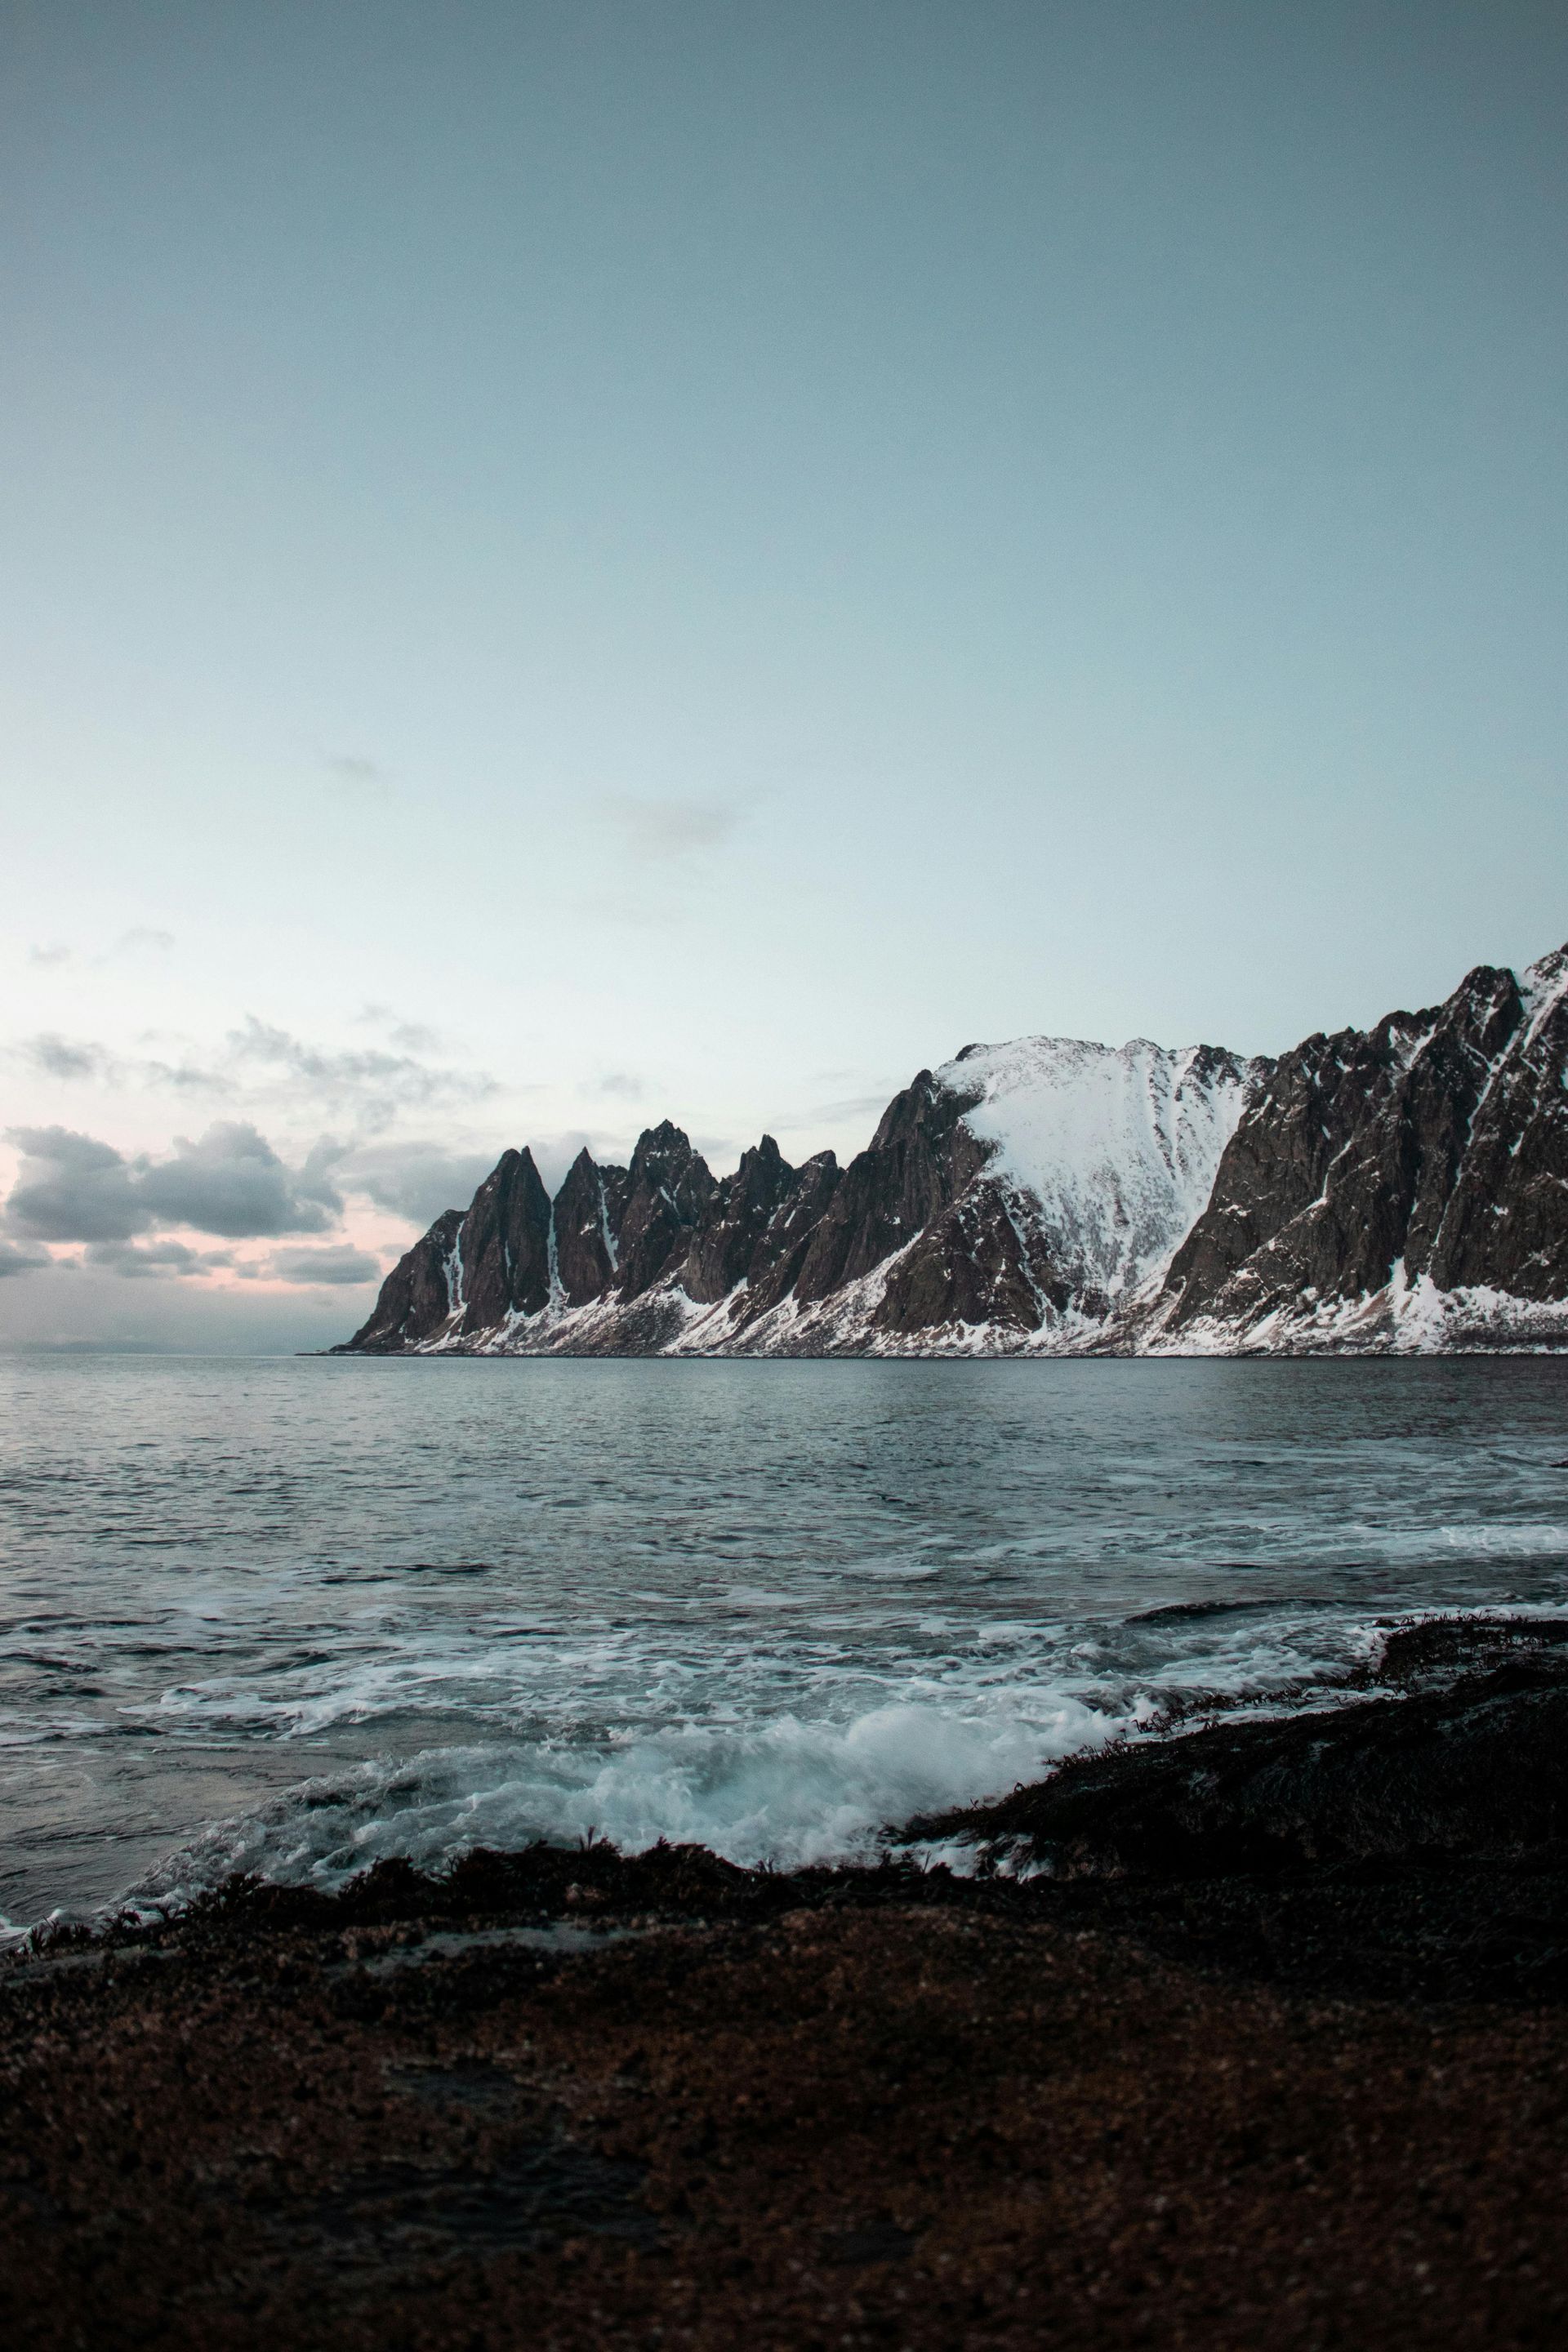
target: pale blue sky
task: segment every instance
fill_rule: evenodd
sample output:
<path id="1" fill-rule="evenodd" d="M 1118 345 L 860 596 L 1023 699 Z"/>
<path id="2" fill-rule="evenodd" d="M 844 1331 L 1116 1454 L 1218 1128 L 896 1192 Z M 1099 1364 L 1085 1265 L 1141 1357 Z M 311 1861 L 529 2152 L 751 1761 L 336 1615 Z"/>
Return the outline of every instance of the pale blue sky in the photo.
<path id="1" fill-rule="evenodd" d="M 0 1281 L 0 1335 L 311 1339 L 353 1320 L 361 1293 L 299 1282 L 304 1247 L 392 1249 L 446 1181 L 510 1140 L 623 1150 L 642 1122 L 674 1115 L 724 1163 L 767 1125 L 790 1154 L 859 1145 L 892 1087 L 968 1040 L 1046 1031 L 1262 1049 L 1444 993 L 1473 961 L 1520 961 L 1568 937 L 1563 780 L 1568 13 L 1557 5 L 9 5 L 0 11 L 0 711 L 6 1126 L 59 1126 L 158 1161 L 217 1119 L 252 1124 L 292 1171 L 329 1135 L 348 1217 L 190 1276 L 100 1263 Z"/>

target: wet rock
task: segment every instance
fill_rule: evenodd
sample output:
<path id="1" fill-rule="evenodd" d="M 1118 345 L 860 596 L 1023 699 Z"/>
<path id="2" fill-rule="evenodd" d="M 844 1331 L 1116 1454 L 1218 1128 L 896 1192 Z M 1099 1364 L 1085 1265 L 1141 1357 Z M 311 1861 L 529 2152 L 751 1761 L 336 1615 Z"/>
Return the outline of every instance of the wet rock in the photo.
<path id="1" fill-rule="evenodd" d="M 1529 1664 L 1544 1655 L 1552 1657 L 1568 1642 L 1568 1619 L 1537 1617 L 1501 1617 L 1471 1614 L 1429 1618 L 1394 1627 L 1387 1634 L 1376 1670 L 1376 1681 L 1406 1689 L 1435 1682 L 1451 1684 L 1460 1676 L 1490 1672 L 1508 1662 Z"/>
<path id="2" fill-rule="evenodd" d="M 1171 1740 L 1141 1742 L 1070 1760 L 1048 1780 L 992 1804 L 919 1825 L 921 1835 L 1000 1842 L 1047 1863 L 1057 1877 L 1163 1880 L 1255 1877 L 1327 1864 L 1343 1866 L 1429 1855 L 1447 1861 L 1546 1853 L 1568 1859 L 1568 1654 L 1527 1642 L 1515 1658 L 1443 1690 L 1274 1720 L 1226 1720 Z M 1406 1672 L 1403 1654 L 1390 1674 Z"/>

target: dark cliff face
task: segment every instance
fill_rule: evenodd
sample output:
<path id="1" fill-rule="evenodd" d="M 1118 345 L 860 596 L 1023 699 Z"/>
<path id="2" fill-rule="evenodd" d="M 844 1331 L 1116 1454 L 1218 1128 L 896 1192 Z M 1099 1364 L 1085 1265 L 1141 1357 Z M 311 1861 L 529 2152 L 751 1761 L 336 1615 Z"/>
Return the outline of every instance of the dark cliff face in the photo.
<path id="1" fill-rule="evenodd" d="M 1391 1013 L 1372 1031 L 1313 1036 L 1279 1060 L 1253 1095 L 1220 1164 L 1209 1205 L 1175 1256 L 1164 1288 L 1175 1328 L 1201 1315 L 1243 1323 L 1381 1291 L 1402 1262 L 1407 1282 L 1428 1275 L 1440 1290 L 1483 1284 L 1532 1301 L 1568 1295 L 1568 1110 L 1563 1087 L 1568 1061 L 1568 1009 L 1552 987 L 1568 970 L 1568 951 L 1531 969 L 1529 1002 L 1512 972 L 1478 966 L 1443 1005 L 1419 1013 Z"/>
<path id="2" fill-rule="evenodd" d="M 1440 1289 L 1483 1284 L 1536 1302 L 1568 1297 L 1568 997 L 1561 992 L 1568 978 L 1567 947 L 1533 968 L 1535 1012 L 1527 1007 L 1473 1118 L 1461 1173 L 1433 1234 L 1425 1268 Z"/>
<path id="3" fill-rule="evenodd" d="M 557 1274 L 566 1305 L 578 1307 L 605 1295 L 618 1277 L 618 1237 L 624 1214 L 628 1185 L 627 1171 L 618 1167 L 598 1167 L 584 1147 L 574 1163 L 554 1202 Z"/>
<path id="4" fill-rule="evenodd" d="M 1058 1272 L 1034 1221 L 1020 1215 L 1018 1203 L 1001 1186 L 982 1178 L 927 1223 L 913 1247 L 894 1269 L 872 1318 L 874 1328 L 906 1334 L 959 1322 L 1026 1333 L 1040 1328 L 1048 1309 L 1059 1312 L 1069 1304 L 1069 1289 Z"/>
<path id="5" fill-rule="evenodd" d="M 495 1328 L 511 1313 L 534 1314 L 545 1305 L 550 1294 L 550 1202 L 529 1150 L 508 1150 L 478 1192 L 458 1234 L 458 1247 L 464 1315 L 459 1328 L 466 1337 Z"/>
<path id="6" fill-rule="evenodd" d="M 715 1189 L 710 1170 L 682 1131 L 668 1121 L 640 1137 L 629 1169 L 627 1195 L 618 1231 L 619 1291 L 624 1299 L 635 1298 L 683 1263 Z"/>
<path id="7" fill-rule="evenodd" d="M 867 1274 L 914 1239 L 936 1214 L 948 1207 L 984 1165 L 984 1150 L 959 1122 L 973 1098 L 939 1088 L 930 1071 L 923 1071 L 889 1107 L 868 1148 L 847 1166 L 804 1256 L 795 1292 L 804 1303 L 817 1300 Z"/>
<path id="8" fill-rule="evenodd" d="M 340 1352 L 395 1353 L 429 1338 L 446 1323 L 455 1306 L 451 1279 L 457 1237 L 465 1219 L 462 1210 L 445 1211 L 385 1277 L 371 1317 Z"/>
<path id="9" fill-rule="evenodd" d="M 733 1310 L 738 1328 L 752 1322 L 793 1293 L 810 1246 L 843 1177 L 834 1153 L 825 1150 L 795 1171 L 752 1253 L 746 1290 Z"/>
<path id="10" fill-rule="evenodd" d="M 795 1172 L 780 1154 L 775 1139 L 764 1134 L 760 1144 L 744 1153 L 734 1175 L 715 1187 L 689 1245 L 682 1274 L 683 1286 L 692 1299 L 701 1304 L 719 1301 L 752 1275 L 777 1213 L 793 1188 Z"/>

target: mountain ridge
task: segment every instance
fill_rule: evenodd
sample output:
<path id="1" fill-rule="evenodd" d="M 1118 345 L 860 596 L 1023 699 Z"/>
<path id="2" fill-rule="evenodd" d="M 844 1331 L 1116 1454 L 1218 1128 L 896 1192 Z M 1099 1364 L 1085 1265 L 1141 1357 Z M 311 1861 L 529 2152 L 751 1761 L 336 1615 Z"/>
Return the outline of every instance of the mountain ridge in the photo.
<path id="1" fill-rule="evenodd" d="M 446 1211 L 387 1275 L 372 1316 L 339 1353 L 918 1355 L 1428 1352 L 1458 1348 L 1568 1346 L 1568 948 L 1515 972 L 1478 965 L 1443 1004 L 1250 1060 L 1212 1045 L 1170 1050 L 1137 1038 L 1120 1048 L 1048 1036 L 970 1045 L 894 1096 L 867 1148 L 843 1166 L 827 1151 L 793 1168 L 768 1134 L 721 1179 L 668 1119 L 640 1136 L 628 1166 L 601 1165 L 584 1149 L 552 1201 L 527 1149 L 504 1152 L 466 1211 Z"/>

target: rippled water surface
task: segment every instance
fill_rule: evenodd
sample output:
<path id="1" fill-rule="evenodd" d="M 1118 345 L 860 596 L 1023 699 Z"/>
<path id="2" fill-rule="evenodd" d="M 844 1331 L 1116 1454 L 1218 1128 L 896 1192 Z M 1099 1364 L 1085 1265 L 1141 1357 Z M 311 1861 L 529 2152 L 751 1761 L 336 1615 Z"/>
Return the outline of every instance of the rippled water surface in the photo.
<path id="1" fill-rule="evenodd" d="M 191 1889 L 241 1865 L 328 1882 L 383 1853 L 441 1853 L 535 1836 L 696 1837 L 740 1858 L 868 1853 L 882 1822 L 1009 1786 L 1049 1759 L 1196 1693 L 1265 1694 L 1308 1685 L 1368 1652 L 1379 1615 L 1444 1604 L 1551 1604 L 1568 1597 L 1568 1364 L 1543 1359 L 1436 1362 L 754 1363 L 0 1358 L 0 1912 L 13 1921 Z"/>

